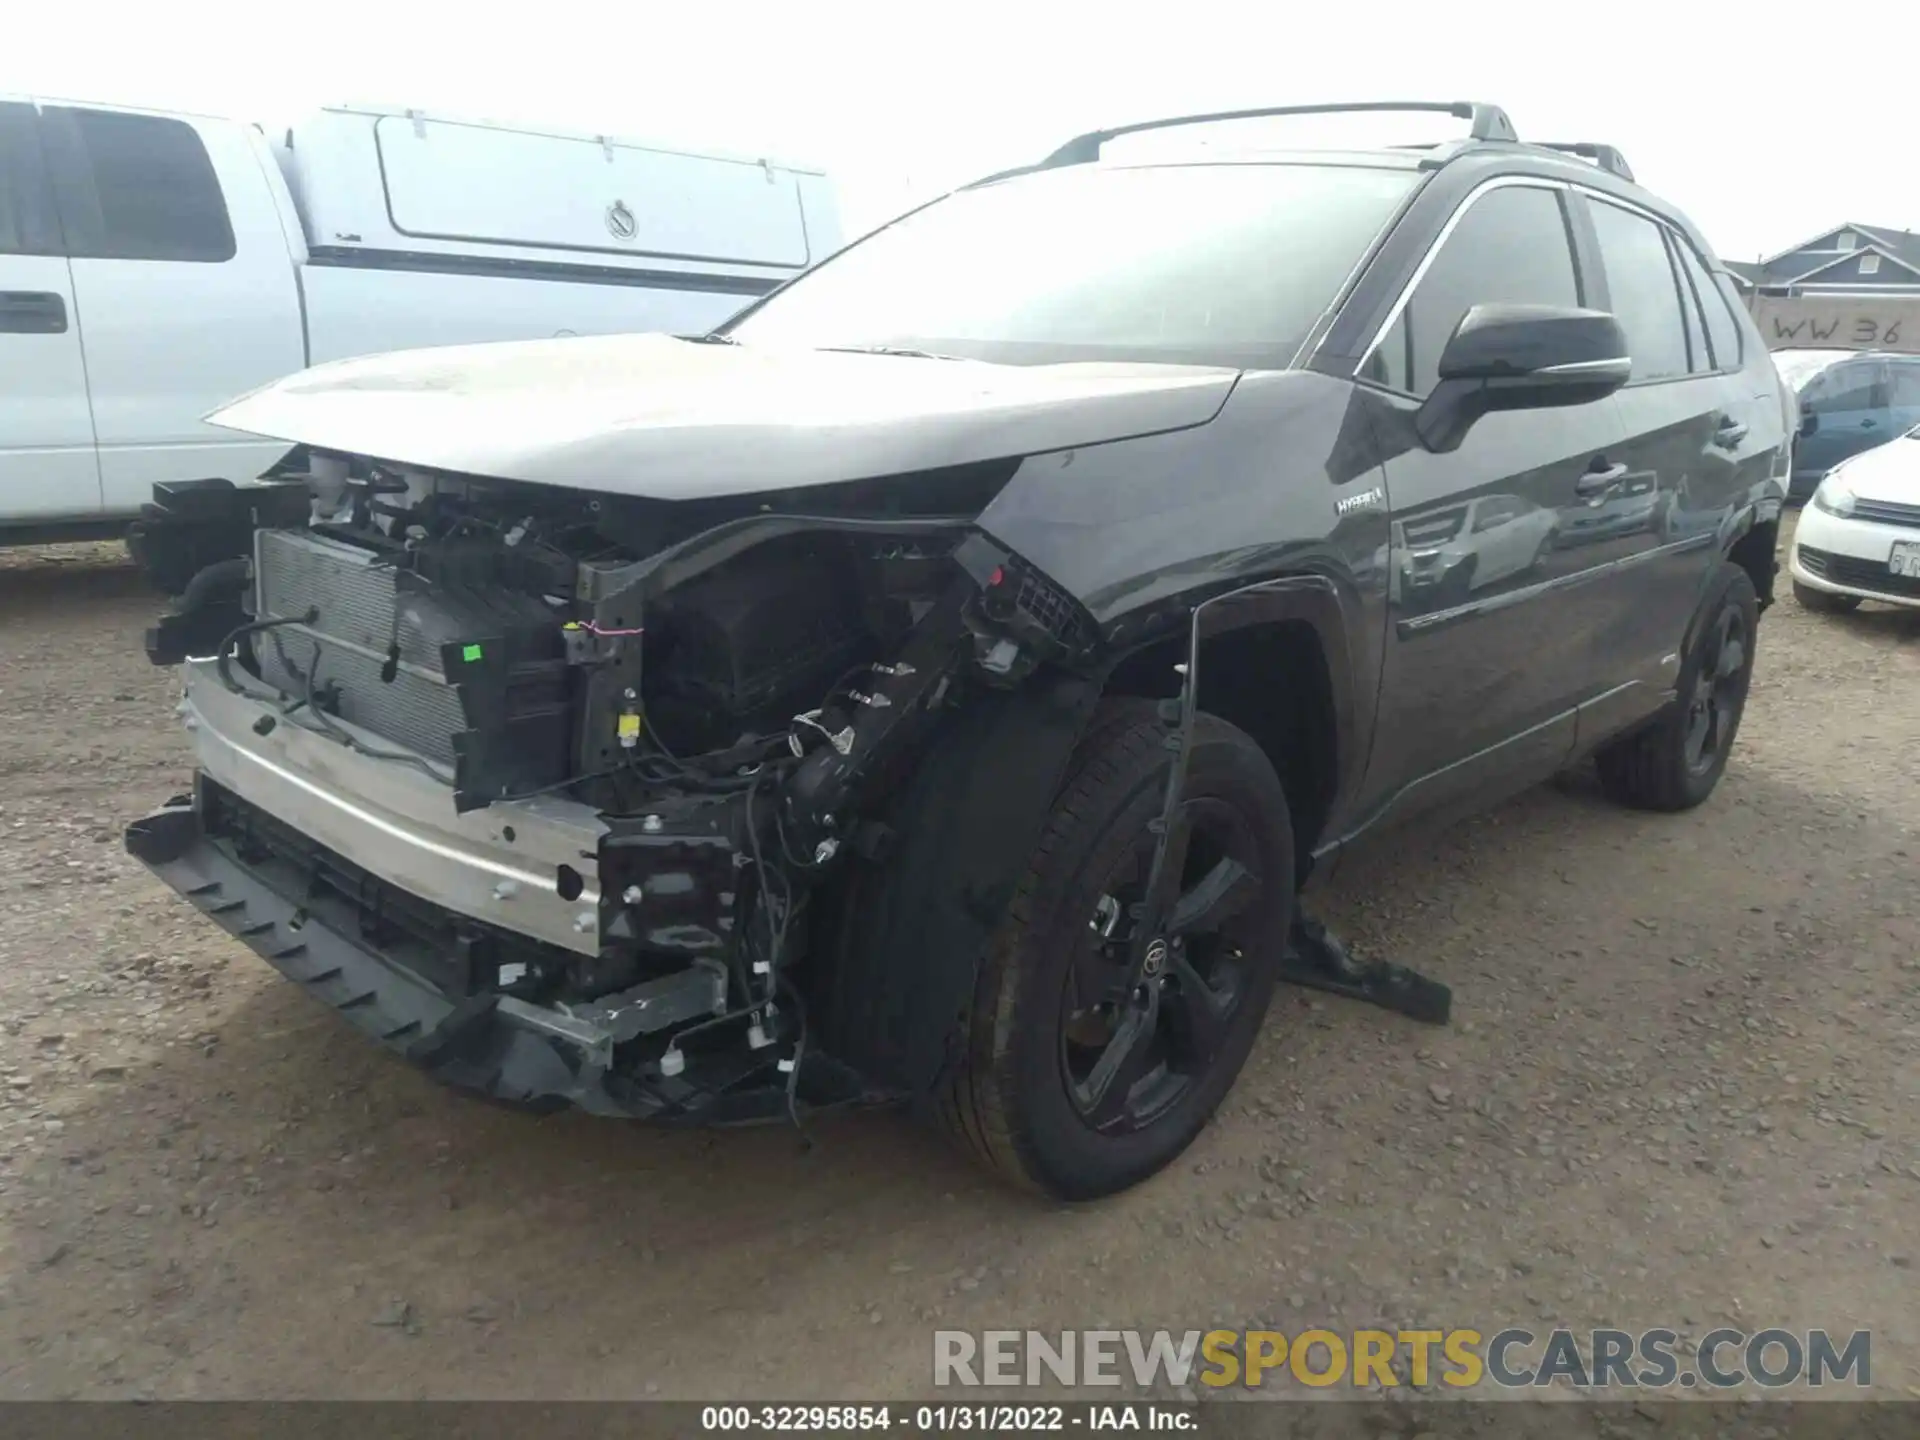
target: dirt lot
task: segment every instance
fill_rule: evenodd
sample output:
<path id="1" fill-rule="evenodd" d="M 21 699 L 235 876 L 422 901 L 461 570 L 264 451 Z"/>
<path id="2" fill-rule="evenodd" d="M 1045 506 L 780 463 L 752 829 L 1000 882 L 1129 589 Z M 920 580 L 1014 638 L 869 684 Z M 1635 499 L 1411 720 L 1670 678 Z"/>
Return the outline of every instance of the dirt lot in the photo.
<path id="1" fill-rule="evenodd" d="M 1920 615 L 1810 616 L 1785 599 L 1763 625 L 1755 687 L 1732 770 L 1712 803 L 1681 819 L 1619 813 L 1577 780 L 1536 792 L 1452 833 L 1413 837 L 1339 875 L 1321 905 L 1365 950 L 1413 959 L 1456 987 L 1456 1023 L 1436 1032 L 1349 1004 L 1284 991 L 1230 1104 L 1177 1170 L 1114 1202 L 1076 1210 L 1038 1205 L 986 1182 L 900 1118 L 867 1114 L 820 1123 L 809 1151 L 785 1128 L 704 1135 L 500 1112 L 447 1093 L 377 1052 L 145 876 L 119 845 L 124 821 L 184 788 L 187 752 L 169 711 L 174 677 L 145 664 L 138 635 L 156 606 L 116 550 L 0 555 L 0 1396 L 878 1397 L 926 1391 L 932 1327 L 1502 1325 L 1873 1327 L 1875 1390 L 1920 1394 L 1920 883 Z"/>

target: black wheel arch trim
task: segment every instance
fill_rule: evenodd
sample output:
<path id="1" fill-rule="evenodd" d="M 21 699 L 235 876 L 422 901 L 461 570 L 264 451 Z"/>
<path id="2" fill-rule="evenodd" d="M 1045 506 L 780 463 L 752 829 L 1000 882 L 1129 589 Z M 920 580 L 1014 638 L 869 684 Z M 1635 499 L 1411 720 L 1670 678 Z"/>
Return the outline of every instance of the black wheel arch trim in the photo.
<path id="1" fill-rule="evenodd" d="M 1152 618 L 1128 616 L 1123 630 L 1133 632 L 1106 659 L 1100 675 L 1102 685 L 1121 664 L 1145 651 L 1175 643 L 1185 652 L 1187 682 L 1199 676 L 1200 648 L 1208 639 L 1257 626 L 1304 623 L 1312 629 L 1324 662 L 1332 711 L 1332 735 L 1337 772 L 1323 833 L 1331 832 L 1359 792 L 1367 760 L 1377 702 L 1377 685 L 1362 684 L 1360 677 L 1381 659 L 1377 644 L 1369 654 L 1361 630 L 1363 605 L 1352 584 L 1319 571 L 1291 571 L 1214 592 L 1189 594 L 1179 599 L 1177 617 L 1164 604 Z M 1109 639 L 1116 639 L 1123 626 L 1109 626 Z"/>
<path id="2" fill-rule="evenodd" d="M 1367 757 L 1362 735 L 1370 739 L 1373 704 L 1370 697 L 1364 706 L 1355 675 L 1361 664 L 1353 649 L 1353 618 L 1336 581 L 1321 574 L 1297 574 L 1276 577 L 1232 590 L 1203 602 L 1195 608 L 1187 673 L 1190 680 L 1198 677 L 1199 648 L 1207 639 L 1253 626 L 1302 621 L 1311 626 L 1320 645 L 1333 710 L 1332 725 L 1337 777 L 1328 812 L 1328 830 L 1358 792 Z"/>

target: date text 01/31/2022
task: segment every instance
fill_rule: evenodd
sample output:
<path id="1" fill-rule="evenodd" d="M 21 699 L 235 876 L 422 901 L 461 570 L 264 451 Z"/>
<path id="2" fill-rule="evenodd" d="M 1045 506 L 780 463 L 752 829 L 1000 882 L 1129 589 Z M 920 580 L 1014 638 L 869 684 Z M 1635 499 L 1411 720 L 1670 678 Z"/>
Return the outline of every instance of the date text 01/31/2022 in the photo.
<path id="1" fill-rule="evenodd" d="M 1193 1430 L 1196 1418 L 1191 1407 L 1150 1404 L 1053 1405 L 961 1404 L 917 1405 L 714 1405 L 701 1408 L 701 1429 L 706 1432 L 827 1432 L 888 1431 L 896 1426 L 909 1432 L 942 1434 L 954 1432 L 996 1433 L 1083 1430 L 1132 1430 L 1178 1432 Z"/>

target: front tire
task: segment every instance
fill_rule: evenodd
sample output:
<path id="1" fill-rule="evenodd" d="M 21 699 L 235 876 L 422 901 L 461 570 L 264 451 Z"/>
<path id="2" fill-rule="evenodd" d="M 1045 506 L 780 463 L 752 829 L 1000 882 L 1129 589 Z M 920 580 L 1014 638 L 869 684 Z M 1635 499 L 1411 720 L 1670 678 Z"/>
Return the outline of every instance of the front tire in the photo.
<path id="1" fill-rule="evenodd" d="M 1712 793 L 1723 773 L 1735 738 L 1750 685 L 1758 623 L 1758 601 L 1750 577 L 1739 565 L 1724 561 L 1719 568 L 1682 663 L 1676 687 L 1677 699 L 1654 723 L 1603 748 L 1595 758 L 1603 790 L 1614 802 L 1640 809 L 1674 812 L 1696 807 Z"/>
<path id="2" fill-rule="evenodd" d="M 1818 590 L 1796 580 L 1792 582 L 1793 597 L 1801 607 L 1811 612 L 1836 614 L 1847 613 L 1857 610 L 1861 603 L 1861 597 Z"/>
<path id="3" fill-rule="evenodd" d="M 1293 904 L 1293 841 L 1285 794 L 1270 762 L 1248 735 L 1209 715 L 1197 717 L 1180 828 L 1189 835 L 1179 904 L 1169 922 L 1167 957 L 1156 976 L 1128 995 L 1128 906 L 1142 894 L 1168 770 L 1167 730 L 1147 703 L 1108 701 L 1074 757 L 1044 833 L 981 966 L 961 1059 L 936 1096 L 935 1115 L 956 1141 L 1000 1175 L 1059 1199 L 1088 1200 L 1129 1188 L 1169 1164 L 1193 1141 L 1236 1078 L 1256 1040 L 1284 947 Z"/>

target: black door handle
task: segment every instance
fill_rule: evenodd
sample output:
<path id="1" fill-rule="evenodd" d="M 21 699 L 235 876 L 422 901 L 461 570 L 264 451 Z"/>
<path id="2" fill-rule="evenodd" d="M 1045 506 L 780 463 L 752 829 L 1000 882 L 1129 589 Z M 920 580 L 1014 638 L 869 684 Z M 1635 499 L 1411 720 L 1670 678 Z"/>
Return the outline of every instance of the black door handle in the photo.
<path id="1" fill-rule="evenodd" d="M 1628 474 L 1628 468 L 1623 462 L 1605 466 L 1602 459 L 1596 459 L 1593 466 L 1581 475 L 1574 486 L 1576 494 L 1584 498 L 1590 498 L 1601 494 L 1613 487 Z"/>
<path id="2" fill-rule="evenodd" d="M 1860 429 L 1877 428 L 1877 422 L 1870 417 L 1863 419 L 1860 423 Z"/>
<path id="3" fill-rule="evenodd" d="M 1749 432 L 1749 425 L 1730 418 L 1723 418 L 1715 433 L 1715 443 L 1725 448 L 1734 448 Z"/>
<path id="4" fill-rule="evenodd" d="M 65 333 L 68 328 L 67 312 L 62 296 L 54 292 L 0 291 L 0 333 L 45 334 Z"/>

